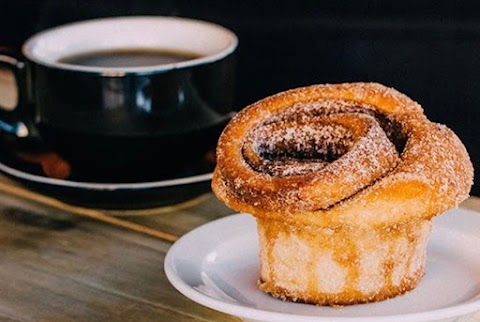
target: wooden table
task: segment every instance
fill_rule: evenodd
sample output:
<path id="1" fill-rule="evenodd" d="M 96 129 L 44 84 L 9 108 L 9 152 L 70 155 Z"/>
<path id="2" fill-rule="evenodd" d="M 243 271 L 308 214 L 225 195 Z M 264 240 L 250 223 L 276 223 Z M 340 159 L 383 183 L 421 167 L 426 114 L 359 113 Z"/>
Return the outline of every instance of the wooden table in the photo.
<path id="1" fill-rule="evenodd" d="M 3 193 L 0 198 L 0 321 L 241 321 L 236 318 L 208 309 L 189 300 L 176 291 L 168 282 L 163 271 L 163 261 L 171 243 L 107 224 L 82 218 L 39 204 L 19 199 Z M 210 193 L 198 200 L 197 204 L 188 208 L 178 209 L 166 213 L 124 217 L 125 219 L 160 229 L 179 236 L 200 225 L 232 213 Z M 461 206 L 480 211 L 480 198 L 471 198 Z M 478 313 L 463 321 L 480 322 L 480 313 Z"/>

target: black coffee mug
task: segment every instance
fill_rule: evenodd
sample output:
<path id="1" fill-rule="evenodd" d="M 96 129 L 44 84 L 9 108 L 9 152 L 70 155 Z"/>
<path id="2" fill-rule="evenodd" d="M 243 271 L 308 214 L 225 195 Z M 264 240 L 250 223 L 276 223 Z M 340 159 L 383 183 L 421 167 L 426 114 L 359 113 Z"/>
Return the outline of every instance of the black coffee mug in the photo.
<path id="1" fill-rule="evenodd" d="M 138 17 L 132 16 L 100 19 L 73 23 L 44 31 L 28 39 L 22 47 L 22 59 L 0 54 L 0 64 L 14 70 L 18 91 L 18 105 L 11 111 L 1 110 L 0 129 L 21 137 L 38 134 L 44 142 L 71 163 L 72 169 L 83 172 L 83 177 L 92 180 L 148 180 L 149 173 L 167 173 L 199 159 L 214 146 L 219 134 L 233 113 L 234 78 L 234 54 L 238 41 L 234 33 L 224 27 L 207 22 L 175 17 Z"/>

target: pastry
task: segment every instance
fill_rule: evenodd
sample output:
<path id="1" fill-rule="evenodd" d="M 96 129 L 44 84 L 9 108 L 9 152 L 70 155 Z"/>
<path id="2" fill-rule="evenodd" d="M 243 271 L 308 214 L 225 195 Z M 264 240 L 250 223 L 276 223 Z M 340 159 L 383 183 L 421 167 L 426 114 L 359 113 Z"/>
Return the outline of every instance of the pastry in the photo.
<path id="1" fill-rule="evenodd" d="M 240 111 L 224 130 L 217 145 L 217 163 L 212 183 L 213 192 L 230 208 L 256 216 L 260 251 L 260 267 L 259 288 L 280 299 L 326 305 L 345 305 L 383 300 L 407 292 L 416 286 L 425 272 L 426 247 L 432 224 L 432 218 L 457 205 L 468 197 L 473 180 L 473 168 L 465 147 L 456 135 L 447 127 L 428 120 L 419 104 L 395 90 L 376 83 L 348 83 L 310 86 L 286 91 L 261 100 Z"/>

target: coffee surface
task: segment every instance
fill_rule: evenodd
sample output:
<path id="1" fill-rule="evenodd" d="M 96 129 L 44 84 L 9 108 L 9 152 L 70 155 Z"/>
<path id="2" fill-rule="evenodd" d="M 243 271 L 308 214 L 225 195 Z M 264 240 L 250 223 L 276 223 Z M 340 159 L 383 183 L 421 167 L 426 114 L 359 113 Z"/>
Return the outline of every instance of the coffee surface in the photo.
<path id="1" fill-rule="evenodd" d="M 175 63 L 195 59 L 201 57 L 198 54 L 189 52 L 162 49 L 142 48 L 122 48 L 118 49 L 114 49 L 101 51 L 95 51 L 72 55 L 61 58 L 58 62 L 73 65 L 95 67 L 141 67 L 161 65 Z"/>

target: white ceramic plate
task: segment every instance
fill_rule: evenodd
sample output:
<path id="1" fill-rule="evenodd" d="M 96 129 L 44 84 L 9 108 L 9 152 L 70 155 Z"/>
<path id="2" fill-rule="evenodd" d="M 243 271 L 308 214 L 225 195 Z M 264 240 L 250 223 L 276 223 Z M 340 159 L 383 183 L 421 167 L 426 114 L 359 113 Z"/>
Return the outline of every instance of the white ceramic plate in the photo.
<path id="1" fill-rule="evenodd" d="M 321 321 L 336 322 L 423 321 L 450 321 L 480 310 L 480 213 L 457 209 L 435 219 L 434 227 L 427 251 L 427 265 L 426 274 L 416 289 L 402 296 L 376 303 L 350 306 L 339 308 L 323 307 L 299 303 L 283 302 L 264 293 L 257 288 L 256 283 L 259 276 L 257 237 L 255 220 L 250 216 L 243 214 L 234 215 L 208 223 L 186 234 L 171 247 L 165 259 L 165 272 L 172 285 L 188 298 L 210 308 L 248 320 L 259 321 L 292 322 Z"/>

